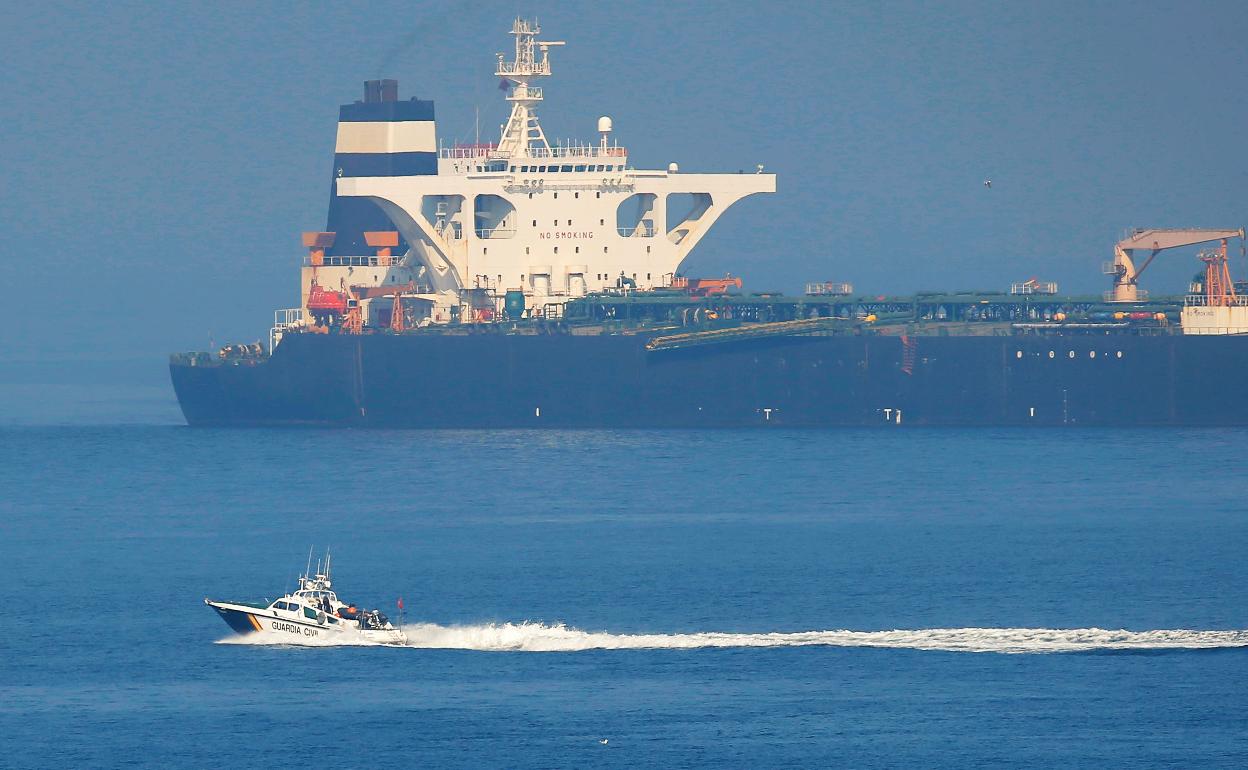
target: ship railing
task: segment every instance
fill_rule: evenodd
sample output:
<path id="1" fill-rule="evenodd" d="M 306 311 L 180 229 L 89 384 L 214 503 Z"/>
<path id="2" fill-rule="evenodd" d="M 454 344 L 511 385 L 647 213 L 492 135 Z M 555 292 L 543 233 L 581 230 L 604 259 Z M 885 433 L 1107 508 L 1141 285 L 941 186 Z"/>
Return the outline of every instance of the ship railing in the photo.
<path id="1" fill-rule="evenodd" d="M 623 147 L 618 146 L 576 145 L 567 145 L 547 148 L 531 147 L 525 154 L 528 158 L 545 159 L 555 158 L 557 159 L 566 158 L 570 159 L 607 157 L 612 158 L 627 158 L 627 150 Z"/>
<path id="2" fill-rule="evenodd" d="M 550 61 L 544 60 L 530 63 L 509 62 L 499 61 L 495 74 L 500 77 L 510 75 L 549 76 L 551 73 Z"/>
<path id="3" fill-rule="evenodd" d="M 402 265 L 402 257 L 394 256 L 360 255 L 362 256 L 325 256 L 317 258 L 307 257 L 303 258 L 303 267 L 396 267 Z"/>
<path id="4" fill-rule="evenodd" d="M 445 159 L 464 159 L 487 158 L 497 149 L 497 145 L 493 144 L 479 143 L 481 144 L 462 145 L 458 145 L 448 148 L 441 148 L 439 151 L 439 157 Z"/>
<path id="5" fill-rule="evenodd" d="M 630 182 L 604 184 L 600 181 L 589 183 L 552 183 L 545 179 L 540 185 L 522 182 L 513 178 L 504 185 L 505 191 L 515 193 L 535 193 L 543 191 L 610 191 L 619 192 L 635 190 L 635 185 Z"/>
<path id="6" fill-rule="evenodd" d="M 809 296 L 847 296 L 853 294 L 853 284 L 842 282 L 813 282 L 806 284 L 805 294 Z"/>
<path id="7" fill-rule="evenodd" d="M 1029 281 L 1025 282 L 1011 283 L 1010 295 L 1056 295 L 1058 290 L 1058 285 L 1054 282 L 1046 282 Z"/>
<path id="8" fill-rule="evenodd" d="M 280 342 L 283 335 L 288 329 L 302 325 L 304 320 L 304 313 L 302 308 L 277 309 L 274 313 L 274 326 L 270 329 L 269 342 L 269 349 L 270 355 Z"/>
<path id="9" fill-rule="evenodd" d="M 487 239 L 510 238 L 514 237 L 516 232 L 515 228 L 508 228 L 499 227 L 495 228 L 477 228 L 475 232 L 478 239 Z"/>
<path id="10" fill-rule="evenodd" d="M 550 147 L 531 147 L 518 155 L 498 150 L 496 145 L 488 144 L 473 144 L 439 149 L 439 159 L 494 159 L 498 160 L 553 159 L 584 159 L 599 158 L 626 159 L 628 154 L 626 148 L 618 146 L 574 145 Z"/>
<path id="11" fill-rule="evenodd" d="M 652 222 L 644 221 L 633 227 L 617 227 L 617 231 L 620 236 L 627 237 L 638 237 L 647 238 L 654 237 L 655 233 L 655 229 Z"/>
<path id="12" fill-rule="evenodd" d="M 1187 306 L 1240 306 L 1238 307 L 1248 306 L 1248 295 L 1235 295 L 1224 297 L 1214 298 L 1212 302 L 1205 294 L 1190 294 L 1186 295 L 1184 304 Z"/>

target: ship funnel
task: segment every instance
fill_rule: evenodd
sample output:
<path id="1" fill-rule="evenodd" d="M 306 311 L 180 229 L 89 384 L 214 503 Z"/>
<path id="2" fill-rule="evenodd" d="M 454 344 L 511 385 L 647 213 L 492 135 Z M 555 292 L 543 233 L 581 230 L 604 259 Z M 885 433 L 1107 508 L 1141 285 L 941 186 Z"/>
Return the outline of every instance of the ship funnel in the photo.
<path id="1" fill-rule="evenodd" d="M 365 103 L 398 102 L 398 81 L 393 79 L 365 80 Z"/>
<path id="2" fill-rule="evenodd" d="M 364 81 L 364 100 L 341 106 L 339 113 L 327 224 L 323 231 L 336 233 L 336 240 L 324 251 L 324 256 L 376 256 L 376 248 L 391 248 L 391 256 L 402 256 L 410 246 L 400 238 L 398 243 L 385 246 L 370 244 L 367 233 L 395 232 L 396 226 L 375 202 L 361 198 L 340 198 L 337 194 L 337 180 L 346 177 L 380 177 L 430 175 L 437 173 L 437 150 L 433 103 L 412 98 L 400 101 L 398 97 L 398 81 L 394 79 L 378 79 Z"/>

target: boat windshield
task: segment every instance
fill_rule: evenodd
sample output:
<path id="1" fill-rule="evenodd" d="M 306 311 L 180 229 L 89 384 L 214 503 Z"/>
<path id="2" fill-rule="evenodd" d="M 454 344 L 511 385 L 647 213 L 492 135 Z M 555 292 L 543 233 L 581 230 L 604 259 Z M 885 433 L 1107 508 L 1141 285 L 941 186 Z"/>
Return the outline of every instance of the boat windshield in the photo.
<path id="1" fill-rule="evenodd" d="M 301 598 L 318 601 L 324 598 L 328 598 L 332 603 L 337 601 L 336 595 L 333 591 L 321 590 L 307 590 L 296 592 L 295 596 Z"/>

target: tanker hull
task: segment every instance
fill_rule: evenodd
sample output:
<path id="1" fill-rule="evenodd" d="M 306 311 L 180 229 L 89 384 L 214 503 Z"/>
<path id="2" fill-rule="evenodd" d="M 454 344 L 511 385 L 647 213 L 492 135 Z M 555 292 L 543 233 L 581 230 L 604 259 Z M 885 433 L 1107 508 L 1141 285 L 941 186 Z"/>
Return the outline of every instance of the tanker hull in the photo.
<path id="1" fill-rule="evenodd" d="M 288 335 L 270 358 L 194 365 L 172 362 L 171 375 L 185 418 L 193 426 L 317 425 L 351 427 L 458 428 L 663 428 L 891 426 L 1033 426 L 1248 425 L 1248 405 L 1239 382 L 1248 370 L 1248 336 L 1123 335 L 911 337 L 863 335 L 801 336 L 737 341 L 698 347 L 647 350 L 645 335 L 425 334 L 399 335 Z"/>

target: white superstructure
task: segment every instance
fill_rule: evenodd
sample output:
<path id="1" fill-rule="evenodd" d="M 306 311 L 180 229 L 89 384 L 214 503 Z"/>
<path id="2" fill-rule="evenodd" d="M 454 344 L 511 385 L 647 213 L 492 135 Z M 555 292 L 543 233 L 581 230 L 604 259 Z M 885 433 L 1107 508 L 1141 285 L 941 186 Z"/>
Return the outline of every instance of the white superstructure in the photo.
<path id="1" fill-rule="evenodd" d="M 336 180 L 338 196 L 369 198 L 384 210 L 410 247 L 405 254 L 363 255 L 360 264 L 311 263 L 304 269 L 303 294 L 305 307 L 312 279 L 324 287 L 412 285 L 430 321 L 487 320 L 498 314 L 507 291 L 523 291 L 528 315 L 558 316 L 566 300 L 611 288 L 648 289 L 670 285 L 686 257 L 725 210 L 746 195 L 776 192 L 776 176 L 761 172 L 721 174 L 681 173 L 673 162 L 665 171 L 632 168 L 626 149 L 613 141 L 611 118 L 598 118 L 598 140 L 586 143 L 550 144 L 535 113 L 544 96 L 539 80 L 551 75 L 550 48 L 564 43 L 539 40 L 540 26 L 518 18 L 514 23 L 515 53 L 510 62 L 500 53 L 495 74 L 501 78 L 512 110 L 497 143 L 438 148 L 437 174 L 398 176 L 342 176 Z M 403 135 L 367 136 L 368 128 L 352 127 L 352 136 L 339 136 L 339 146 L 426 145 L 431 139 L 412 127 Z"/>

